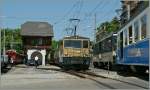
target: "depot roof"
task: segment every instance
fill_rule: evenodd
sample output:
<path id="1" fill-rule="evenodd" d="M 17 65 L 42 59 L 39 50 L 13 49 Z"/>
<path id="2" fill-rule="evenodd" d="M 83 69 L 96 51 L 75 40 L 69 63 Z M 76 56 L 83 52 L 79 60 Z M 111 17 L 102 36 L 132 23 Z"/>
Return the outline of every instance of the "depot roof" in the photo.
<path id="1" fill-rule="evenodd" d="M 47 22 L 40 22 L 29 21 L 25 22 L 25 23 L 21 25 L 21 35 L 24 36 L 53 36 L 53 26 Z"/>

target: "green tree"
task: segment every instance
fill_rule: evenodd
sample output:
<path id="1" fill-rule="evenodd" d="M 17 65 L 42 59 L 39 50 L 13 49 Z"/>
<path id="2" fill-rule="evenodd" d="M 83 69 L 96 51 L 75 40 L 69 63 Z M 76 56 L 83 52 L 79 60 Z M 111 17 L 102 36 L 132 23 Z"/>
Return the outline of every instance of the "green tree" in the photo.
<path id="1" fill-rule="evenodd" d="M 119 24 L 120 24 L 119 20 L 115 17 L 109 22 L 108 21 L 101 23 L 103 24 L 99 24 L 101 25 L 96 29 L 99 30 L 104 30 L 108 33 L 112 32 L 116 32 L 119 28 Z"/>
<path id="2" fill-rule="evenodd" d="M 52 42 L 52 49 L 56 50 L 58 47 L 58 41 L 54 40 Z"/>
<path id="3" fill-rule="evenodd" d="M 5 28 L 6 29 L 2 29 L 1 32 L 1 47 L 2 47 L 4 46 L 4 30 L 5 32 L 5 45 L 6 50 L 10 49 L 14 49 L 18 52 L 20 53 L 22 50 L 22 41 L 20 33 L 21 30 L 19 28 L 15 29 Z M 2 49 L 4 48 L 2 48 L 0 48 Z M 12 46 L 14 47 L 11 47 Z"/>

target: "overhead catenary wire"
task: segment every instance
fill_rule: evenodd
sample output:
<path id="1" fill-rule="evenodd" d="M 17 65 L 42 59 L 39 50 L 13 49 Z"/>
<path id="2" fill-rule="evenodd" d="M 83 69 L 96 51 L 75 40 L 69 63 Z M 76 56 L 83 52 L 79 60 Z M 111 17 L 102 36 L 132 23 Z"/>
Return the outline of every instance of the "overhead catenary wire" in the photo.
<path id="1" fill-rule="evenodd" d="M 106 3 L 108 3 L 103 1 L 105 0 L 100 0 L 96 6 L 89 12 L 90 13 L 86 15 L 85 13 L 83 20 L 82 18 L 81 22 L 82 20 L 82 23 L 87 20 L 89 20 L 87 19 L 93 15 L 91 14 L 95 15 L 97 9 L 99 8 L 100 10 L 104 8 L 105 4 Z M 87 22 L 86 21 L 86 23 L 87 23 Z"/>
<path id="2" fill-rule="evenodd" d="M 104 7 L 105 3 L 106 2 L 102 2 L 104 1 L 103 0 L 99 1 L 97 5 L 96 4 L 96 8 L 95 6 L 89 13 L 89 16 L 93 15 L 92 14 L 93 12 L 94 14 L 95 10 L 101 6 L 102 7 Z M 81 21 L 86 21 L 84 20 L 88 17 L 85 15 L 84 15 L 84 19 L 80 20 Z"/>
<path id="3" fill-rule="evenodd" d="M 105 0 L 100 0 L 98 4 L 97 3 L 96 7 L 93 8 L 89 15 L 90 15 L 95 12 L 95 10 L 101 6 L 104 6 L 105 3 L 103 1 Z"/>
<path id="4" fill-rule="evenodd" d="M 105 3 L 104 2 L 102 3 L 102 2 L 99 2 L 96 6 L 95 8 L 93 8 L 93 10 L 89 13 L 89 17 L 93 16 L 93 15 L 95 15 L 95 13 L 97 14 L 97 18 L 100 18 L 100 19 L 97 19 L 97 21 L 100 21 L 102 19 L 106 18 L 105 18 L 110 16 L 109 13 L 112 13 L 113 10 L 115 6 L 110 9 L 106 11 L 105 12 L 99 11 L 99 12 L 97 11 L 96 13 L 95 11 L 97 8 L 99 8 L 99 10 L 101 10 L 104 9 L 107 6 L 113 3 L 110 3 L 110 4 L 105 4 L 108 3 L 108 1 L 111 2 L 108 0 Z M 81 23 L 85 22 L 87 20 L 87 17 L 86 17 L 88 15 L 84 16 L 84 19 L 81 20 L 82 22 Z M 100 15 L 98 15 L 99 12 L 100 12 Z M 117 3 L 117 0 L 116 1 L 115 3 Z M 99 7 L 97 6 L 100 5 Z M 102 4 L 100 5 L 100 3 Z M 94 14 L 92 15 L 92 14 Z"/>
<path id="5" fill-rule="evenodd" d="M 101 2 L 105 0 L 99 1 L 99 3 L 92 9 L 91 12 L 90 11 L 88 15 L 84 15 L 83 19 L 81 20 L 81 23 L 86 23 L 87 26 L 87 20 L 90 19 L 91 16 L 93 17 L 93 15 L 96 13 L 97 14 L 100 13 L 100 15 L 97 15 L 98 18 L 100 18 L 100 19 L 96 19 L 98 25 L 98 23 L 102 19 L 111 16 L 109 14 L 112 13 L 113 9 L 114 9 L 114 7 L 117 7 L 115 5 L 110 9 L 105 12 L 101 11 L 108 6 L 110 6 L 113 3 L 108 0 L 109 1 Z M 84 29 L 88 27 L 83 28 L 84 31 L 88 29 Z M 117 0 L 116 1 L 115 3 L 117 3 Z M 111 3 L 109 4 L 109 2 Z M 102 15 L 102 16 L 99 16 Z M 92 15 L 92 14 L 94 14 Z M 86 22 L 85 21 L 86 21 Z M 89 25 L 90 26 L 90 25 Z M 92 29 L 93 30 L 93 29 Z M 85 32 L 84 33 L 85 33 Z"/>
<path id="6" fill-rule="evenodd" d="M 66 34 L 69 34 L 68 31 L 69 33 L 70 31 L 70 35 L 73 35 L 74 31 L 74 29 L 70 27 L 74 27 L 74 19 L 80 19 L 81 9 L 82 11 L 83 3 L 84 3 L 83 0 L 78 0 L 77 4 L 78 3 L 73 9 L 72 12 L 69 13 L 71 13 L 69 19 L 67 21 L 69 20 L 68 24 L 69 23 L 67 27 L 65 27 L 66 29 L 64 30 L 68 33 Z M 78 27 L 78 24 L 77 25 Z"/>
<path id="7" fill-rule="evenodd" d="M 84 1 L 83 0 L 79 0 L 79 2 L 77 6 L 76 11 L 75 10 L 73 18 L 79 18 L 79 16 L 81 13 L 81 12 L 83 5 Z M 76 16 L 75 17 L 75 15 L 76 15 Z"/>
<path id="8" fill-rule="evenodd" d="M 113 5 L 115 6 L 113 7 L 107 11 L 106 11 L 104 15 L 103 13 L 103 16 L 99 19 L 96 20 L 99 21 L 102 19 L 103 19 L 107 17 L 110 17 L 109 14 L 112 13 L 113 9 L 117 6 Z M 116 0 L 115 3 L 116 5 L 118 1 Z M 112 17 L 111 16 L 111 18 L 112 18 Z"/>
<path id="9" fill-rule="evenodd" d="M 96 6 L 87 14 L 85 14 L 83 19 L 80 21 L 85 22 L 86 20 L 90 20 L 88 19 L 95 14 L 96 12 L 97 14 L 96 10 L 99 8 L 101 10 L 102 10 L 107 2 L 104 2 L 104 0 L 100 0 Z"/>
<path id="10" fill-rule="evenodd" d="M 10 16 L 0 16 L 1 19 L 4 19 L 2 18 L 7 19 L 18 19 L 16 20 L 21 19 L 49 19 L 49 17 L 40 17 L 42 18 L 36 17 L 31 17 L 33 18 L 29 17 L 22 17 Z"/>
<path id="11" fill-rule="evenodd" d="M 62 18 L 54 23 L 55 24 L 57 24 L 63 21 L 63 19 L 64 21 L 66 17 L 71 13 L 74 8 L 78 5 L 79 1 L 75 2 L 71 8 L 64 14 Z"/>

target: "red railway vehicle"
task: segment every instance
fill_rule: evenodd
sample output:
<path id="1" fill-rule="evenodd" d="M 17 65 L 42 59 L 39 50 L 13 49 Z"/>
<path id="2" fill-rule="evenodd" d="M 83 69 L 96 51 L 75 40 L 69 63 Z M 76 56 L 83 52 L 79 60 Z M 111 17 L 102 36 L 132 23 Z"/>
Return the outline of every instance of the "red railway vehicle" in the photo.
<path id="1" fill-rule="evenodd" d="M 6 56 L 7 54 L 11 61 L 12 60 L 13 60 L 13 64 L 19 64 L 23 63 L 24 57 L 24 55 L 22 54 L 17 53 L 15 50 L 7 50 L 6 52 Z"/>

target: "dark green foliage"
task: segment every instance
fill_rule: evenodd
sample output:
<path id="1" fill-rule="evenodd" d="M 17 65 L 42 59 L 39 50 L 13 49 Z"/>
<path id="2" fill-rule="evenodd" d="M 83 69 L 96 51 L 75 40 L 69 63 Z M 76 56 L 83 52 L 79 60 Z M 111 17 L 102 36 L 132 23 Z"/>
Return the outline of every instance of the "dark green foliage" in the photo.
<path id="1" fill-rule="evenodd" d="M 56 50 L 58 47 L 58 41 L 53 40 L 52 43 L 52 49 Z"/>
<path id="2" fill-rule="evenodd" d="M 107 21 L 101 24 L 97 29 L 98 30 L 104 30 L 109 33 L 110 32 L 116 32 L 119 28 L 119 20 L 115 17 L 109 22 L 107 22 Z"/>
<path id="3" fill-rule="evenodd" d="M 5 28 L 7 29 L 3 29 L 1 31 L 1 47 L 2 47 L 4 46 L 4 30 L 5 30 L 5 45 L 6 50 L 10 49 L 14 49 L 18 52 L 21 52 L 22 50 L 22 41 L 20 33 L 21 30 L 19 28 L 17 29 L 13 29 Z M 2 48 L 0 48 L 2 49 L 4 48 Z"/>

